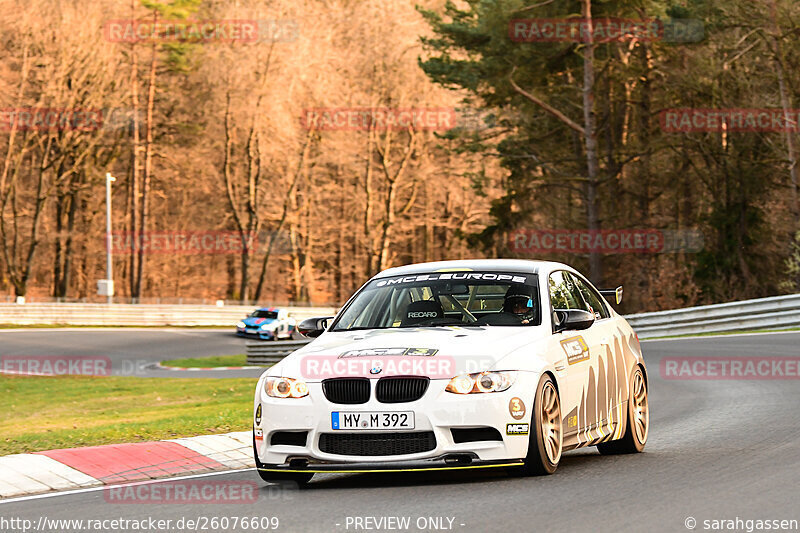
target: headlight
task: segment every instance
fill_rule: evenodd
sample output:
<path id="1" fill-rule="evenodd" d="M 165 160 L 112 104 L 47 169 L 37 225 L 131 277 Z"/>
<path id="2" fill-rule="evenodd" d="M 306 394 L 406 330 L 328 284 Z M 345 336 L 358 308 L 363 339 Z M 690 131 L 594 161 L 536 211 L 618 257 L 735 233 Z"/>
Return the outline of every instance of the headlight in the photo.
<path id="1" fill-rule="evenodd" d="M 307 384 L 303 381 L 290 378 L 280 377 L 274 378 L 267 378 L 265 382 L 265 390 L 268 396 L 279 398 L 301 398 L 309 395 Z"/>
<path id="2" fill-rule="evenodd" d="M 261 330 L 264 330 L 275 329 L 273 325 L 269 324 L 262 324 L 260 327 Z"/>
<path id="3" fill-rule="evenodd" d="M 457 394 L 466 394 L 500 392 L 505 391 L 513 385 L 516 377 L 516 373 L 507 371 L 489 371 L 485 372 L 459 375 L 451 379 L 446 388 L 446 391 Z"/>
<path id="4" fill-rule="evenodd" d="M 237 321 L 236 327 L 240 329 L 244 329 L 246 326 L 246 324 L 244 322 L 240 321 L 238 323 Z"/>

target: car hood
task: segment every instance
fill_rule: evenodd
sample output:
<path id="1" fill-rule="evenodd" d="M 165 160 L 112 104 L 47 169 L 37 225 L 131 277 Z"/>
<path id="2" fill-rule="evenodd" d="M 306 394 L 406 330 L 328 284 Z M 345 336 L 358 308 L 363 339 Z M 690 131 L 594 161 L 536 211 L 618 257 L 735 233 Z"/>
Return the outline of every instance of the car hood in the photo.
<path id="1" fill-rule="evenodd" d="M 269 375 L 301 378 L 311 382 L 332 377 L 357 376 L 376 378 L 392 375 L 426 375 L 434 379 L 448 379 L 460 373 L 503 369 L 495 367 L 503 358 L 526 345 L 545 338 L 548 332 L 540 326 L 520 327 L 483 326 L 470 328 L 462 327 L 414 328 L 351 331 L 347 332 L 327 332 L 306 346 L 290 355 L 269 370 Z M 380 366 L 380 372 L 374 372 Z"/>
<path id="2" fill-rule="evenodd" d="M 277 322 L 277 319 L 272 318 L 250 317 L 246 317 L 243 321 L 246 326 L 253 327 L 259 327 L 266 324 L 267 325 Z"/>

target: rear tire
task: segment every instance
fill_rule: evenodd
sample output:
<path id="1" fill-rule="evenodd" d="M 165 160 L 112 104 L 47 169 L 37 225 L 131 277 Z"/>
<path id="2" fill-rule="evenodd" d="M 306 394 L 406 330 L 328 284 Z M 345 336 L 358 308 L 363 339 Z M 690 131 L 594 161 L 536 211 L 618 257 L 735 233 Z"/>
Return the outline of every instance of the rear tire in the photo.
<path id="1" fill-rule="evenodd" d="M 266 482 L 283 484 L 288 483 L 296 483 L 300 487 L 306 485 L 313 477 L 314 473 L 281 472 L 261 470 L 266 466 L 259 460 L 255 445 L 255 439 L 253 436 L 253 444 L 254 460 L 257 471 L 262 480 Z"/>
<path id="2" fill-rule="evenodd" d="M 641 367 L 637 366 L 631 377 L 629 388 L 630 392 L 628 402 L 626 425 L 626 431 L 622 438 L 617 440 L 598 444 L 597 448 L 600 453 L 605 455 L 629 454 L 642 452 L 645 446 L 649 432 L 649 408 L 647 384 Z"/>
<path id="3" fill-rule="evenodd" d="M 556 471 L 562 454 L 563 440 L 560 400 L 555 384 L 550 376 L 546 375 L 541 378 L 537 389 L 531 419 L 531 429 L 529 437 L 529 449 L 522 468 L 522 473 L 529 475 L 547 475 L 552 474 Z"/>

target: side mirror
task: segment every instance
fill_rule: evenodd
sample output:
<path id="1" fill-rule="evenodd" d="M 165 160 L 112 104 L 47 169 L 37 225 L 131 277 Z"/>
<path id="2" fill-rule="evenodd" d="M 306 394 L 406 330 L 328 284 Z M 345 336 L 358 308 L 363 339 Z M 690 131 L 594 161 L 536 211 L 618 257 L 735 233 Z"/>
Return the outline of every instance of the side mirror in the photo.
<path id="1" fill-rule="evenodd" d="M 595 315 L 584 310 L 574 309 L 556 309 L 553 314 L 554 332 L 559 332 L 569 330 L 584 330 L 590 328 L 595 321 Z"/>
<path id="2" fill-rule="evenodd" d="M 297 330 L 304 336 L 310 338 L 315 338 L 321 335 L 328 327 L 328 321 L 334 317 L 316 317 L 304 320 L 297 326 Z"/>
<path id="3" fill-rule="evenodd" d="M 605 289 L 599 290 L 600 294 L 607 298 L 613 297 L 617 305 L 621 304 L 623 293 L 623 288 L 624 287 L 620 286 L 615 289 Z"/>

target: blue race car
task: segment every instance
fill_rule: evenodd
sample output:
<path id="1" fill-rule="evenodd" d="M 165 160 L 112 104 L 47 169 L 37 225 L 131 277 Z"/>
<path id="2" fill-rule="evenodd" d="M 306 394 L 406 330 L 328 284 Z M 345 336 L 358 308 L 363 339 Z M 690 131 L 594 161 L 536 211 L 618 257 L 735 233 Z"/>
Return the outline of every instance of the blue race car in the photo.
<path id="1" fill-rule="evenodd" d="M 262 308 L 256 310 L 243 320 L 237 323 L 237 336 L 255 337 L 264 340 L 292 339 L 296 324 L 296 320 L 288 315 L 288 310 L 275 308 Z"/>

